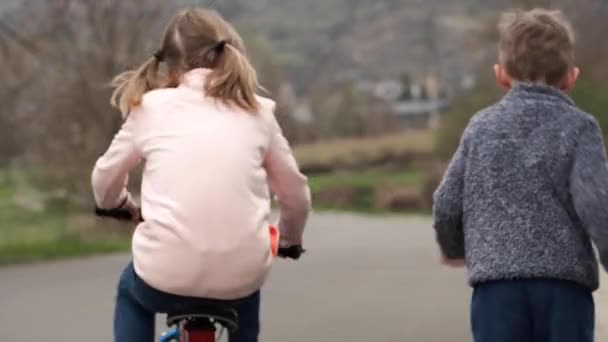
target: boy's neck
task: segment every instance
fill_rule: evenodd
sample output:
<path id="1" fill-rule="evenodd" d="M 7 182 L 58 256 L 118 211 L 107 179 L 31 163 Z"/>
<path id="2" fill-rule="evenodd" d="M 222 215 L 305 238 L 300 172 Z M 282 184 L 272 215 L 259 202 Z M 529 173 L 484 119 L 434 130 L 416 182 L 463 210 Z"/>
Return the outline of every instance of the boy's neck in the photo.
<path id="1" fill-rule="evenodd" d="M 558 87 L 547 84 L 545 81 L 536 81 L 532 82 L 526 81 L 513 80 L 512 78 L 511 85 L 511 89 L 515 88 L 522 85 L 536 86 L 545 87 L 551 87 L 559 89 Z"/>

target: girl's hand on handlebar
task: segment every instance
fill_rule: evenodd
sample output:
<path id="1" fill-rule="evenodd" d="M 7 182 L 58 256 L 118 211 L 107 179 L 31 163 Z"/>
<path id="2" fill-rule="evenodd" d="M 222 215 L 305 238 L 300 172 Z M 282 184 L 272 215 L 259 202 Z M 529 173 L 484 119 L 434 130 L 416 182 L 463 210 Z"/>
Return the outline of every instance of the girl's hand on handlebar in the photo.
<path id="1" fill-rule="evenodd" d="M 284 247 L 280 247 L 278 250 L 278 256 L 282 258 L 289 258 L 294 260 L 298 260 L 302 254 L 306 252 L 305 249 L 303 249 L 301 245 L 295 245 L 297 246 Z"/>
<path id="2" fill-rule="evenodd" d="M 125 202 L 121 208 L 124 209 L 128 210 L 131 215 L 131 220 L 136 223 L 139 223 L 141 220 L 141 214 L 139 206 L 138 206 L 132 198 L 130 194 L 129 194 Z"/>

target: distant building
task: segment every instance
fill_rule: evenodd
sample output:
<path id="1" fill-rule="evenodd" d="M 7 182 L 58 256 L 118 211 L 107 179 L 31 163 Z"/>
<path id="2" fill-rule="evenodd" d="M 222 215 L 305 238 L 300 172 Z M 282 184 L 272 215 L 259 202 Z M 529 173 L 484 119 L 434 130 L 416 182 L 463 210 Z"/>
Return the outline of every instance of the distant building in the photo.
<path id="1" fill-rule="evenodd" d="M 400 80 L 393 80 L 393 79 L 377 81 L 362 81 L 357 84 L 357 89 L 361 92 L 369 95 L 374 101 L 374 110 L 381 111 L 387 111 L 396 116 L 401 125 L 405 128 L 435 128 L 438 122 L 439 114 L 447 109 L 449 105 L 449 101 L 442 90 L 439 82 L 436 78 L 430 77 L 425 78 L 423 82 L 413 82 L 410 77 L 406 75 Z"/>
<path id="2" fill-rule="evenodd" d="M 448 101 L 444 99 L 428 99 L 424 100 L 419 100 L 399 101 L 392 104 L 391 107 L 393 113 L 404 126 L 415 128 L 431 127 L 436 124 L 432 122 L 434 116 L 442 112 L 448 108 Z"/>
<path id="3" fill-rule="evenodd" d="M 401 82 L 397 81 L 387 80 L 389 81 L 382 81 L 377 83 L 374 88 L 374 96 L 388 101 L 398 101 L 401 97 L 404 92 L 404 87 Z"/>
<path id="4" fill-rule="evenodd" d="M 303 102 L 298 103 L 294 109 L 292 114 L 295 120 L 299 123 L 305 124 L 309 124 L 313 123 L 314 119 L 314 115 L 310 107 L 307 102 L 301 101 Z"/>

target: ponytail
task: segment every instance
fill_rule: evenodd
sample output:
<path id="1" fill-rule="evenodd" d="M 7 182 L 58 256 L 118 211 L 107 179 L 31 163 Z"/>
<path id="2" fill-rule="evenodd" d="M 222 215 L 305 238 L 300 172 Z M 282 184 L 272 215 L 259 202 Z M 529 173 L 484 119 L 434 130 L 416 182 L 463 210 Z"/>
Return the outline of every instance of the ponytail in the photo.
<path id="1" fill-rule="evenodd" d="M 173 84 L 173 78 L 195 68 L 203 68 L 212 69 L 205 84 L 206 95 L 225 103 L 235 105 L 248 112 L 255 113 L 261 108 L 257 98 L 257 90 L 264 89 L 259 86 L 256 72 L 245 54 L 245 48 L 241 38 L 231 25 L 226 22 L 217 12 L 200 8 L 196 8 L 178 13 L 171 21 L 165 32 L 160 50 L 137 69 L 125 72 L 115 77 L 112 83 L 114 90 L 110 103 L 122 112 L 124 118 L 135 107 L 141 104 L 142 98 L 147 91 Z M 159 76 L 159 65 L 162 61 L 167 67 L 167 79 L 161 80 Z"/>
<path id="2" fill-rule="evenodd" d="M 133 107 L 137 106 L 140 104 L 145 93 L 158 87 L 158 81 L 159 59 L 156 57 L 152 57 L 139 67 L 138 69 L 124 72 L 115 77 L 111 84 L 115 89 L 111 98 L 111 104 L 120 110 L 125 119 Z"/>
<path id="3" fill-rule="evenodd" d="M 246 56 L 234 46 L 223 41 L 219 46 L 218 64 L 212 69 L 214 69 L 206 85 L 206 93 L 210 96 L 229 103 L 233 103 L 245 110 L 251 112 L 257 112 L 260 106 L 256 96 L 257 90 L 261 88 L 258 81 L 256 72 Z"/>

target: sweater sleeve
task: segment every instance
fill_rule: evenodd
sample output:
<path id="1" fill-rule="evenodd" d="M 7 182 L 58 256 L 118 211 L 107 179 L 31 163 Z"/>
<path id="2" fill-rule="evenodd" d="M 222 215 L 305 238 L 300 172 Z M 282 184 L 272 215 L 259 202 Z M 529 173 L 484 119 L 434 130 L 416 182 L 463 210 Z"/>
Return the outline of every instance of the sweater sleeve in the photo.
<path id="1" fill-rule="evenodd" d="M 570 181 L 570 191 L 576 212 L 600 252 L 600 261 L 608 272 L 608 168 L 605 147 L 599 125 L 595 120 L 589 120 L 579 135 L 579 140 L 575 152 Z"/>
<path id="2" fill-rule="evenodd" d="M 466 161 L 466 148 L 464 139 L 463 137 L 449 165 L 439 186 L 433 196 L 433 207 L 434 227 L 436 234 L 436 238 L 443 256 L 449 259 L 459 259 L 464 258 L 465 254 L 464 247 L 464 236 L 462 222 L 463 200 L 464 177 Z"/>
<path id="3" fill-rule="evenodd" d="M 269 184 L 272 191 L 277 196 L 280 212 L 279 228 L 281 233 L 280 241 L 280 245 L 285 246 L 302 245 L 302 237 L 311 204 L 310 192 L 307 178 L 300 172 L 296 161 L 287 140 L 283 135 L 274 115 L 272 115 L 271 124 L 271 140 L 266 155 L 264 165 L 268 175 Z"/>
<path id="4" fill-rule="evenodd" d="M 128 177 L 129 171 L 139 163 L 141 156 L 133 141 L 135 125 L 131 115 L 123 125 L 119 132 L 115 135 L 108 149 L 103 156 L 99 158 L 95 165 L 92 175 L 92 186 L 95 200 L 98 207 L 106 209 L 110 209 L 118 207 L 127 200 L 129 194 L 126 187 L 128 182 Z"/>

